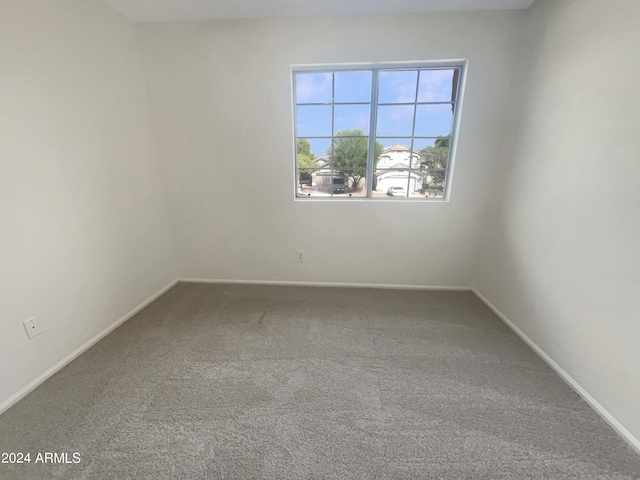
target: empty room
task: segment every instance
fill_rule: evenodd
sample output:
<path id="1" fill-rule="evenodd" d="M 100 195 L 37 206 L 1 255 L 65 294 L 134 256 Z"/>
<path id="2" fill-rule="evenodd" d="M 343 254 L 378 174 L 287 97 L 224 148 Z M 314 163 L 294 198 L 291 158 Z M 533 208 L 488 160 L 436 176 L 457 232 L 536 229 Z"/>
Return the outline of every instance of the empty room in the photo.
<path id="1" fill-rule="evenodd" d="M 0 479 L 640 479 L 640 54 L 640 1 L 623 0 L 0 0 Z"/>

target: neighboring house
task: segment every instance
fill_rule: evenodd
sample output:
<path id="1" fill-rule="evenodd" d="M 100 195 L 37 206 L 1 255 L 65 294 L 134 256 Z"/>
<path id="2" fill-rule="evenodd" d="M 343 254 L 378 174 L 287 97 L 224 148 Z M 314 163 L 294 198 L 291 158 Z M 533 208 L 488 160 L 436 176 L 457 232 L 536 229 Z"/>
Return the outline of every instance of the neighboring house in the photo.
<path id="1" fill-rule="evenodd" d="M 421 190 L 424 180 L 424 176 L 420 170 L 420 152 L 416 150 L 412 150 L 407 146 L 400 143 L 396 143 L 384 149 L 384 150 L 377 163 L 375 175 L 376 177 L 375 190 L 386 192 L 390 187 L 397 186 L 408 187 L 408 192 L 415 192 Z M 409 167 L 411 167 L 411 171 L 409 173 Z"/>
<path id="2" fill-rule="evenodd" d="M 324 156 L 322 157 L 318 157 L 314 159 L 314 161 L 319 167 L 323 167 L 329 164 L 329 158 L 328 156 Z"/>
<path id="3" fill-rule="evenodd" d="M 412 150 L 402 143 L 396 143 L 384 149 L 376 165 L 374 190 L 385 192 L 392 186 L 402 186 L 410 192 L 417 192 L 421 190 L 424 182 L 429 180 L 421 170 L 420 151 Z M 315 189 L 330 191 L 331 171 L 328 167 L 329 157 L 319 157 L 314 160 L 319 168 L 301 183 L 310 183 Z M 347 188 L 352 184 L 352 179 L 335 169 L 333 175 L 335 188 L 336 182 L 340 185 L 344 184 Z M 362 179 L 359 188 L 366 188 L 366 179 Z"/>
<path id="4" fill-rule="evenodd" d="M 414 150 L 410 153 L 410 148 L 402 143 L 397 143 L 385 148 L 378 161 L 376 167 L 377 169 L 392 168 L 409 168 L 409 159 L 411 159 L 411 169 L 419 169 L 420 165 L 420 151 Z M 397 165 L 401 165 L 401 167 L 396 167 Z"/>
<path id="5" fill-rule="evenodd" d="M 420 191 L 422 187 L 424 177 L 419 170 L 412 170 L 409 172 L 406 165 L 402 166 L 394 166 L 389 169 L 383 170 L 378 170 L 376 173 L 376 190 L 386 192 L 390 187 L 397 186 L 403 186 L 406 190 L 409 181 L 408 190 L 410 192 Z M 397 168 L 401 168 L 404 170 L 397 170 Z"/>
<path id="6" fill-rule="evenodd" d="M 329 163 L 328 157 L 318 157 L 313 159 L 313 166 L 306 167 L 299 167 L 299 182 L 300 186 L 306 185 L 310 186 L 314 183 L 313 178 L 314 174 L 324 167 Z"/>

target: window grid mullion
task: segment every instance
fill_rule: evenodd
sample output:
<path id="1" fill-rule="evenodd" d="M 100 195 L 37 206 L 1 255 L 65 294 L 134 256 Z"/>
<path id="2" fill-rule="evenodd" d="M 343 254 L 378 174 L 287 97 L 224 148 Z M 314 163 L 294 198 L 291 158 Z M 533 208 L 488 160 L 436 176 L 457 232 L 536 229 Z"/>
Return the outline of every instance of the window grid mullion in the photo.
<path id="1" fill-rule="evenodd" d="M 332 72 L 332 86 L 331 107 L 332 111 L 331 116 L 331 132 L 332 136 L 331 141 L 331 155 L 329 164 L 330 166 L 330 182 L 329 186 L 330 190 L 330 197 L 334 197 L 334 181 L 333 183 L 334 175 L 334 147 L 335 125 L 335 106 L 334 102 L 335 98 L 335 72 Z"/>
<path id="2" fill-rule="evenodd" d="M 366 198 L 371 198 L 373 195 L 373 186 L 375 171 L 375 155 L 377 120 L 377 110 L 378 88 L 379 83 L 378 79 L 379 69 L 372 69 L 372 79 L 370 103 L 370 115 L 369 136 L 367 157 L 366 176 Z"/>
<path id="3" fill-rule="evenodd" d="M 323 102 L 319 103 L 298 103 L 295 105 L 300 106 L 330 106 L 334 104 L 339 106 L 362 105 L 369 105 L 369 102 Z M 446 104 L 450 104 L 453 102 L 442 102 L 442 103 Z"/>
<path id="4" fill-rule="evenodd" d="M 413 109 L 413 119 L 411 139 L 410 145 L 409 156 L 409 168 L 407 182 L 406 198 L 409 198 L 409 196 L 411 181 L 412 166 L 413 152 L 416 118 L 417 114 L 417 109 L 418 93 L 420 81 L 420 74 L 421 72 L 419 68 L 417 71 L 416 86 Z"/>
<path id="5" fill-rule="evenodd" d="M 294 171 L 295 179 L 295 195 L 297 198 L 299 193 L 298 188 L 299 184 L 301 188 L 300 174 L 299 169 L 298 146 L 297 118 L 297 75 L 293 74 L 292 84 L 293 88 L 293 96 L 292 98 L 294 106 L 293 110 L 294 132 L 294 155 L 295 167 Z"/>
<path id="6" fill-rule="evenodd" d="M 383 103 L 379 103 L 380 106 L 399 106 L 406 105 L 410 106 L 415 104 L 420 105 L 451 105 L 455 103 L 455 102 L 450 101 L 432 102 L 419 102 L 415 101 L 417 102 L 409 102 Z M 328 105 L 326 104 L 317 104 L 320 105 Z"/>

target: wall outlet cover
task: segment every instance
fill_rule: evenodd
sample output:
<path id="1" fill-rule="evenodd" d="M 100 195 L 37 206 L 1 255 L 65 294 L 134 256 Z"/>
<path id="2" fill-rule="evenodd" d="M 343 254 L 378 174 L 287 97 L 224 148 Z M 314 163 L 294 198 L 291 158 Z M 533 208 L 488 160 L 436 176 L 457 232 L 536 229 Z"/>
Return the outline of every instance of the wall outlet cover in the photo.
<path id="1" fill-rule="evenodd" d="M 23 324 L 27 335 L 29 339 L 31 339 L 38 335 L 42 333 L 42 330 L 37 322 L 36 317 L 33 317 L 24 321 Z"/>

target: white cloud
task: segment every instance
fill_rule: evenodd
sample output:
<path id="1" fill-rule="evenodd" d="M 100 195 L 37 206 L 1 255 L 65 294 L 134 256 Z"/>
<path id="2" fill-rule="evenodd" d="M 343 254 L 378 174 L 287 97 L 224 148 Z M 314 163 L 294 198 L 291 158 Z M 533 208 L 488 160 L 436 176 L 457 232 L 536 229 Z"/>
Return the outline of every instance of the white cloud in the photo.
<path id="1" fill-rule="evenodd" d="M 302 74 L 300 73 L 296 75 L 296 99 L 297 103 L 307 103 L 330 102 L 332 97 L 332 73 L 324 73 Z"/>
<path id="2" fill-rule="evenodd" d="M 453 70 L 427 70 L 421 72 L 419 84 L 419 95 L 418 100 L 421 102 L 426 102 L 449 101 L 451 98 L 452 88 Z"/>

